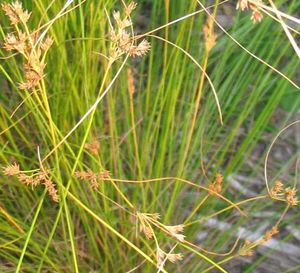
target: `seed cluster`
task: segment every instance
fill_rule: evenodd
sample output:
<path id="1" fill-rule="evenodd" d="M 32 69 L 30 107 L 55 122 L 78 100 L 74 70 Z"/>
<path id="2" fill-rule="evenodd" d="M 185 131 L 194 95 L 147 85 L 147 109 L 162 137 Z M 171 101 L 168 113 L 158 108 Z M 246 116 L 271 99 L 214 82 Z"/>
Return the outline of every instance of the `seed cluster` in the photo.
<path id="1" fill-rule="evenodd" d="M 140 43 L 136 44 L 135 38 L 133 33 L 130 33 L 127 29 L 132 27 L 132 22 L 130 16 L 132 12 L 136 7 L 137 3 L 131 2 L 125 9 L 125 16 L 122 18 L 119 11 L 114 11 L 113 15 L 115 26 L 111 26 L 111 29 L 109 34 L 111 42 L 110 53 L 110 60 L 113 61 L 125 54 L 127 54 L 132 57 L 139 57 L 145 55 L 149 51 L 151 47 L 149 42 L 144 38 Z"/>
<path id="2" fill-rule="evenodd" d="M 81 180 L 85 180 L 90 182 L 92 188 L 97 189 L 99 185 L 99 181 L 100 181 L 106 178 L 109 178 L 110 174 L 109 171 L 104 171 L 96 173 L 89 169 L 86 171 L 76 171 L 75 173 L 75 177 L 79 178 Z"/>
<path id="3" fill-rule="evenodd" d="M 21 3 L 17 1 L 10 4 L 4 2 L 1 6 L 5 14 L 9 19 L 14 31 L 6 35 L 4 41 L 4 49 L 8 51 L 12 51 L 20 54 L 24 57 L 25 61 L 23 65 L 24 77 L 24 81 L 18 84 L 20 89 L 32 89 L 37 88 L 39 84 L 44 77 L 45 76 L 44 71 L 46 64 L 44 60 L 47 52 L 53 43 L 52 38 L 48 37 L 38 43 L 38 31 L 34 31 L 30 32 L 27 25 L 28 20 L 30 19 L 31 13 L 24 9 Z"/>
<path id="4" fill-rule="evenodd" d="M 288 187 L 284 188 L 284 186 L 282 182 L 280 181 L 276 181 L 273 187 L 271 188 L 269 193 L 271 198 L 278 199 L 282 199 L 287 202 L 290 206 L 298 206 L 297 191 L 295 188 Z"/>
<path id="5" fill-rule="evenodd" d="M 212 181 L 208 186 L 210 196 L 211 195 L 215 195 L 216 193 L 220 194 L 222 192 L 223 176 L 219 173 L 217 173 L 215 177 L 214 181 Z"/>
<path id="6" fill-rule="evenodd" d="M 25 172 L 20 170 L 20 165 L 16 163 L 3 167 L 3 171 L 4 175 L 13 177 L 13 176 L 17 177 L 20 182 L 25 185 L 35 187 L 39 185 L 44 185 L 47 190 L 48 194 L 54 202 L 59 202 L 59 196 L 56 189 L 55 184 L 51 181 L 48 170 L 28 171 Z M 26 174 L 30 172 L 30 175 Z"/>
<path id="7" fill-rule="evenodd" d="M 154 239 L 156 246 L 156 250 L 157 268 L 162 269 L 164 265 L 167 260 L 174 264 L 175 262 L 183 259 L 183 255 L 180 253 L 168 253 L 162 250 L 162 249 L 159 245 L 158 240 L 154 231 L 154 227 L 159 229 L 170 236 L 181 242 L 185 242 L 184 241 L 185 236 L 181 233 L 183 233 L 184 225 L 175 225 L 171 226 L 165 225 L 160 222 L 160 214 L 156 213 L 144 213 L 139 212 L 138 211 L 136 215 L 139 223 L 140 232 L 142 232 L 148 240 Z"/>
<path id="8" fill-rule="evenodd" d="M 261 22 L 261 21 L 263 18 L 263 16 L 260 10 L 258 5 L 254 3 L 249 1 L 250 0 L 238 0 L 237 2 L 236 9 L 242 10 L 243 11 L 248 9 L 249 8 L 250 8 L 252 12 L 251 19 L 254 24 L 257 22 Z M 260 0 L 258 0 L 255 2 L 262 3 L 262 1 Z"/>

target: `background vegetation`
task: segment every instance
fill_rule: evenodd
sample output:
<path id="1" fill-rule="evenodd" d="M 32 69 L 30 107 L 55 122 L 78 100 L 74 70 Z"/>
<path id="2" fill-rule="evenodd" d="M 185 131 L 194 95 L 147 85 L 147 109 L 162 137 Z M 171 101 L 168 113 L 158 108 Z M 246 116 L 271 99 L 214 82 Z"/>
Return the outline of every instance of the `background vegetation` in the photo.
<path id="1" fill-rule="evenodd" d="M 44 169 L 58 191 L 59 202 L 53 202 L 44 186 L 23 185 L 17 177 L 1 174 L 0 255 L 0 272 L 156 272 L 160 270 L 171 272 L 259 272 L 275 254 L 275 272 L 299 272 L 299 253 L 277 256 L 280 251 L 279 242 L 296 246 L 294 234 L 299 230 L 299 211 L 269 197 L 264 178 L 264 166 L 267 151 L 278 132 L 289 123 L 296 120 L 300 105 L 299 86 L 299 60 L 280 23 L 266 14 L 261 22 L 254 24 L 250 21 L 251 11 L 235 11 L 236 1 L 200 1 L 224 29 L 216 24 L 197 1 L 155 0 L 140 0 L 132 15 L 134 34 L 150 34 L 143 37 L 151 43 L 151 50 L 141 57 L 131 57 L 125 54 L 112 63 L 104 56 L 111 56 L 110 23 L 115 24 L 112 11 L 119 10 L 123 16 L 126 9 L 122 1 L 99 0 L 77 1 L 23 0 L 23 6 L 32 13 L 26 25 L 30 32 L 39 29 L 39 35 L 46 33 L 55 40 L 45 57 L 45 76 L 40 84 L 33 89 L 20 90 L 18 83 L 23 82 L 25 57 L 1 48 L 0 101 L 0 158 L 3 168 L 17 162 L 22 171 L 37 170 L 26 174 L 32 175 Z M 299 129 L 296 124 L 281 134 L 271 151 L 267 167 L 270 189 L 279 178 L 285 187 L 291 187 L 300 179 L 297 175 L 297 160 L 299 153 Z M 155 237 L 165 252 L 183 253 L 183 259 L 174 263 L 166 262 L 162 268 L 157 268 L 157 246 L 153 239 L 147 239 L 140 228 L 138 213 L 160 213 L 159 223 L 167 226 L 184 224 L 185 242 L 171 235 L 163 229 L 155 227 Z M 296 18 L 300 8 L 300 1 L 277 0 L 275 4 L 279 10 Z M 211 187 L 217 173 L 223 174 L 221 197 L 198 186 Z M 273 241 L 261 246 L 260 238 L 279 221 L 279 233 Z M 3 11 L 0 18 L 2 42 L 13 29 Z M 210 51 L 207 47 L 208 39 L 203 28 L 211 19 L 209 35 L 217 35 L 216 42 Z M 106 90 L 95 110 L 73 131 L 74 127 Z M 216 91 L 223 115 L 222 125 L 211 84 L 208 75 Z M 258 198 L 237 207 L 230 205 L 222 196 L 235 203 L 257 196 Z M 244 251 L 247 238 L 255 244 L 246 250 L 255 252 L 251 257 Z M 97 176 L 98 188 L 90 186 L 93 174 Z M 299 28 L 295 18 L 290 25 L 295 30 Z M 194 186 L 174 177 L 192 181 Z M 298 32 L 293 32 L 296 42 L 299 37 Z M 148 179 L 158 179 L 151 182 L 140 182 Z M 161 26 L 156 32 L 147 33 Z M 135 179 L 138 183 L 126 183 Z"/>

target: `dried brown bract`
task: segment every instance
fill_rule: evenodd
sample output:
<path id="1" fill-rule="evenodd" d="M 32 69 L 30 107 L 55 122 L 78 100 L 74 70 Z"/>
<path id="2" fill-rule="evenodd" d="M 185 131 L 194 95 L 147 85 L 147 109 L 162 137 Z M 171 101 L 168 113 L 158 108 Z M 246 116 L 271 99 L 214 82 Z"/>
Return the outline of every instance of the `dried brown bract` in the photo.
<path id="1" fill-rule="evenodd" d="M 153 229 L 152 231 L 151 227 L 144 225 L 141 224 L 140 227 L 140 232 L 142 232 L 145 236 L 146 238 L 150 240 L 151 239 L 153 238 L 154 234 Z"/>

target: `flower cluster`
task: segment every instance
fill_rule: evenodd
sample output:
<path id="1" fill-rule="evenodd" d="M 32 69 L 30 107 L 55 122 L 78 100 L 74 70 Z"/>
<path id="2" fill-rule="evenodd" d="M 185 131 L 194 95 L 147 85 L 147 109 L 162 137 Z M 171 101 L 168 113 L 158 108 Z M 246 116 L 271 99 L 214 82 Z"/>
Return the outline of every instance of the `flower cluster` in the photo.
<path id="1" fill-rule="evenodd" d="M 276 181 L 274 185 L 270 190 L 270 194 L 272 197 L 276 197 L 281 193 L 283 192 L 283 184 L 282 182 L 278 180 L 279 181 Z"/>
<path id="2" fill-rule="evenodd" d="M 167 253 L 164 251 L 159 247 L 157 247 L 156 256 L 157 262 L 157 266 L 159 269 L 163 268 L 166 260 L 171 261 L 169 262 L 174 263 L 183 259 L 183 255 L 180 253 Z"/>
<path id="3" fill-rule="evenodd" d="M 250 257 L 254 255 L 254 251 L 252 249 L 254 245 L 250 240 L 246 240 L 242 247 L 239 250 L 239 255 L 244 256 Z"/>
<path id="4" fill-rule="evenodd" d="M 272 230 L 268 230 L 263 237 L 263 240 L 262 238 L 263 243 L 267 242 L 268 241 L 275 235 L 279 233 L 278 228 L 275 226 L 270 229 Z"/>
<path id="5" fill-rule="evenodd" d="M 84 145 L 85 149 L 91 153 L 91 154 L 98 155 L 98 152 L 100 148 L 100 146 L 99 142 L 95 139 L 94 138 L 93 142 L 89 143 L 87 143 Z"/>
<path id="6" fill-rule="evenodd" d="M 43 184 L 47 190 L 48 194 L 52 199 L 55 202 L 59 202 L 59 196 L 57 192 L 57 190 L 54 183 L 53 183 L 49 177 L 49 173 L 46 170 L 30 171 L 31 175 L 25 174 L 29 172 L 27 172 L 21 171 L 19 166 L 16 162 L 3 168 L 3 171 L 4 175 L 14 177 L 12 176 L 16 176 L 21 183 L 27 186 L 30 186 L 35 187 L 39 185 Z"/>
<path id="7" fill-rule="evenodd" d="M 169 262 L 175 263 L 175 262 L 183 259 L 183 255 L 180 253 L 168 253 L 162 250 L 159 245 L 153 228 L 155 227 L 157 228 L 181 242 L 183 242 L 185 237 L 182 233 L 184 226 L 180 225 L 169 226 L 162 224 L 159 220 L 161 216 L 157 213 L 143 213 L 137 212 L 136 216 L 139 221 L 140 232 L 144 234 L 147 239 L 154 239 L 156 244 L 156 248 L 157 254 L 156 256 L 157 260 L 157 266 L 159 269 L 163 268 L 166 260 L 171 261 Z"/>
<path id="8" fill-rule="evenodd" d="M 99 185 L 98 181 L 100 180 L 100 181 L 104 179 L 109 178 L 110 174 L 109 171 L 104 171 L 96 173 L 89 169 L 87 170 L 89 171 L 76 171 L 75 173 L 75 177 L 79 178 L 81 180 L 86 180 L 90 182 L 92 188 L 97 189 Z"/>
<path id="9" fill-rule="evenodd" d="M 38 35 L 37 31 L 29 32 L 27 25 L 27 23 L 31 15 L 28 11 L 24 9 L 21 3 L 16 1 L 11 4 L 5 3 L 1 5 L 4 12 L 9 19 L 11 24 L 14 28 L 13 32 L 7 34 L 4 40 L 4 49 L 8 51 L 13 51 L 20 54 L 24 56 L 26 60 L 26 62 L 23 67 L 24 71 L 24 76 L 25 80 L 19 84 L 19 89 L 32 89 L 38 86 L 38 85 L 44 76 L 44 70 L 46 65 L 44 61 L 44 57 L 54 41 L 49 37 L 47 37 L 42 41 L 37 44 Z"/>
<path id="10" fill-rule="evenodd" d="M 298 205 L 297 195 L 296 197 L 297 190 L 293 188 L 288 187 L 288 188 L 285 189 L 285 196 L 286 200 L 289 205 L 294 206 Z"/>
<path id="11" fill-rule="evenodd" d="M 296 197 L 297 190 L 294 188 L 288 187 L 284 188 L 284 186 L 282 182 L 280 181 L 276 181 L 273 187 L 271 188 L 269 193 L 271 198 L 277 199 L 280 198 L 285 198 L 280 200 L 285 200 L 288 204 L 292 206 L 296 206 L 298 204 L 297 195 Z"/>
<path id="12" fill-rule="evenodd" d="M 112 45 L 110 49 L 110 56 L 111 60 L 115 60 L 124 54 L 128 54 L 129 56 L 136 57 L 142 56 L 146 54 L 150 49 L 150 44 L 147 40 L 143 39 L 140 43 L 136 44 L 133 33 L 129 33 L 126 28 L 132 27 L 132 22 L 130 16 L 132 12 L 136 7 L 136 3 L 132 2 L 125 8 L 125 15 L 122 19 L 119 11 L 114 11 L 113 16 L 115 23 L 116 27 L 112 27 L 109 34 Z"/>
<path id="13" fill-rule="evenodd" d="M 1 6 L 6 15 L 9 19 L 11 23 L 11 25 L 16 25 L 21 22 L 26 24 L 32 14 L 28 12 L 29 11 L 23 9 L 22 5 L 23 4 L 18 1 L 16 1 L 11 4 L 5 3 L 4 2 Z"/>
<path id="14" fill-rule="evenodd" d="M 236 9 L 242 10 L 243 11 L 249 8 L 250 8 L 252 12 L 251 19 L 254 24 L 257 22 L 260 22 L 263 18 L 263 16 L 257 4 L 254 3 L 248 0 L 238 0 L 237 2 Z M 258 0 L 255 2 L 260 3 L 261 3 L 261 0 Z"/>
<path id="15" fill-rule="evenodd" d="M 223 176 L 219 173 L 217 173 L 213 182 L 212 182 L 208 185 L 209 191 L 209 193 L 210 195 L 214 195 L 216 193 L 220 194 L 222 192 Z"/>

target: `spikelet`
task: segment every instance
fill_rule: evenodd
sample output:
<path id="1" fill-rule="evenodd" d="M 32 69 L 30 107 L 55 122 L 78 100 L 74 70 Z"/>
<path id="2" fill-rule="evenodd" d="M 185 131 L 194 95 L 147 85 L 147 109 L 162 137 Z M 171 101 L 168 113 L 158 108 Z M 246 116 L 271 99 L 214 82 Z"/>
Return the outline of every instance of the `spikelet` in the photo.
<path id="1" fill-rule="evenodd" d="M 253 23 L 254 24 L 261 21 L 263 19 L 263 15 L 260 10 L 257 4 L 254 3 L 249 1 L 250 0 L 238 0 L 237 2 L 236 9 L 239 10 L 243 11 L 249 8 L 250 8 L 252 12 L 251 19 Z M 263 2 L 260 0 L 256 0 L 256 2 L 261 3 Z"/>
<path id="2" fill-rule="evenodd" d="M 84 146 L 86 149 L 87 150 L 93 154 L 96 155 L 98 154 L 100 147 L 100 146 L 99 142 L 95 139 L 94 138 L 93 142 L 89 143 L 86 143 Z"/>
<path id="3" fill-rule="evenodd" d="M 271 230 L 267 231 L 263 237 L 262 242 L 265 243 L 270 240 L 273 236 L 279 233 L 278 229 L 275 225 Z"/>
<path id="4" fill-rule="evenodd" d="M 254 255 L 254 251 L 251 249 L 252 245 L 252 242 L 250 240 L 246 240 L 243 246 L 240 248 L 239 253 L 242 256 L 246 256 L 250 257 Z"/>
<path id="5" fill-rule="evenodd" d="M 209 192 L 207 192 L 211 195 L 215 195 L 216 193 L 220 194 L 222 192 L 223 176 L 219 173 L 217 173 L 213 182 L 211 182 L 208 186 Z"/>
<path id="6" fill-rule="evenodd" d="M 127 81 L 128 91 L 131 98 L 133 96 L 135 92 L 135 88 L 134 79 L 133 72 L 132 68 L 128 68 L 127 71 Z"/>
<path id="7" fill-rule="evenodd" d="M 42 43 L 41 41 L 40 47 L 42 51 L 47 52 L 52 45 L 53 44 L 53 40 L 52 38 L 48 36 Z"/>
<path id="8" fill-rule="evenodd" d="M 164 264 L 166 260 L 171 261 L 169 262 L 174 263 L 183 259 L 183 255 L 180 253 L 175 253 L 177 254 L 171 253 L 167 253 L 164 251 L 159 247 L 158 246 L 156 252 L 157 268 L 161 269 L 164 268 Z"/>
<path id="9" fill-rule="evenodd" d="M 26 81 L 19 84 L 19 88 L 22 89 L 31 89 L 37 86 L 44 76 L 44 72 L 45 64 L 44 62 L 40 60 L 39 56 L 31 55 L 28 61 L 24 66 L 25 77 Z"/>
<path id="10" fill-rule="evenodd" d="M 8 165 L 5 167 L 3 167 L 3 171 L 4 175 L 9 176 L 15 176 L 20 174 L 20 168 L 18 164 L 16 163 L 12 163 L 14 164 Z"/>
<path id="11" fill-rule="evenodd" d="M 152 229 L 148 226 L 144 225 L 141 225 L 140 228 L 140 232 L 142 232 L 148 240 L 152 239 L 154 235 L 154 233 Z"/>
<path id="12" fill-rule="evenodd" d="M 52 199 L 55 202 L 59 202 L 59 197 L 57 193 L 57 191 L 53 182 L 49 179 L 44 179 L 43 183 L 47 190 L 48 194 Z"/>
<path id="13" fill-rule="evenodd" d="M 25 25 L 29 19 L 31 15 L 28 11 L 23 9 L 22 5 L 23 4 L 18 1 L 16 1 L 11 4 L 5 3 L 4 3 L 1 5 L 2 9 L 5 13 L 5 14 L 9 19 L 12 25 L 16 25 L 20 22 L 24 23 Z"/>
<path id="14" fill-rule="evenodd" d="M 283 192 L 283 184 L 282 182 L 278 180 L 278 181 L 275 182 L 274 186 L 270 189 L 270 193 L 271 197 L 276 197 Z"/>
<path id="15" fill-rule="evenodd" d="M 139 57 L 144 55 L 148 53 L 148 52 L 151 48 L 151 46 L 149 42 L 147 40 L 143 39 L 137 46 L 132 46 L 127 50 L 129 55 L 129 56 L 134 57 Z"/>
<path id="16" fill-rule="evenodd" d="M 169 232 L 171 236 L 182 242 L 184 241 L 185 236 L 182 234 L 184 227 L 183 225 L 168 226 L 164 225 L 165 229 Z"/>
<path id="17" fill-rule="evenodd" d="M 253 23 L 254 24 L 258 22 L 261 22 L 263 18 L 263 16 L 261 12 L 256 8 L 254 9 L 253 9 L 251 17 L 251 19 Z"/>
<path id="18" fill-rule="evenodd" d="M 205 47 L 207 52 L 210 52 L 213 47 L 214 47 L 216 43 L 217 35 L 215 34 L 213 24 L 214 22 L 211 16 L 210 15 L 207 19 L 205 26 L 203 28 L 204 37 L 205 41 Z"/>
<path id="19" fill-rule="evenodd" d="M 294 206 L 298 205 L 297 195 L 296 197 L 297 190 L 293 188 L 288 187 L 288 188 L 285 189 L 285 196 L 286 200 L 289 205 Z"/>
<path id="20" fill-rule="evenodd" d="M 4 42 L 4 49 L 6 49 L 8 51 L 12 51 L 14 50 L 24 55 L 27 48 L 26 39 L 26 34 L 21 31 L 20 30 L 18 34 L 12 33 L 10 33 L 5 37 Z"/>
<path id="21" fill-rule="evenodd" d="M 125 9 L 125 15 L 128 17 L 131 15 L 132 11 L 136 9 L 137 5 L 137 3 L 133 2 L 131 2 Z"/>
<path id="22" fill-rule="evenodd" d="M 245 11 L 243 10 L 248 9 L 248 0 L 238 0 L 237 2 L 236 9 L 238 10 L 240 10 Z"/>
<path id="23" fill-rule="evenodd" d="M 85 180 L 89 181 L 93 189 L 97 189 L 99 185 L 98 181 L 101 180 L 106 179 L 110 177 L 110 172 L 105 170 L 101 172 L 96 173 L 89 169 L 87 170 L 89 171 L 76 171 L 74 175 L 81 180 Z"/>

